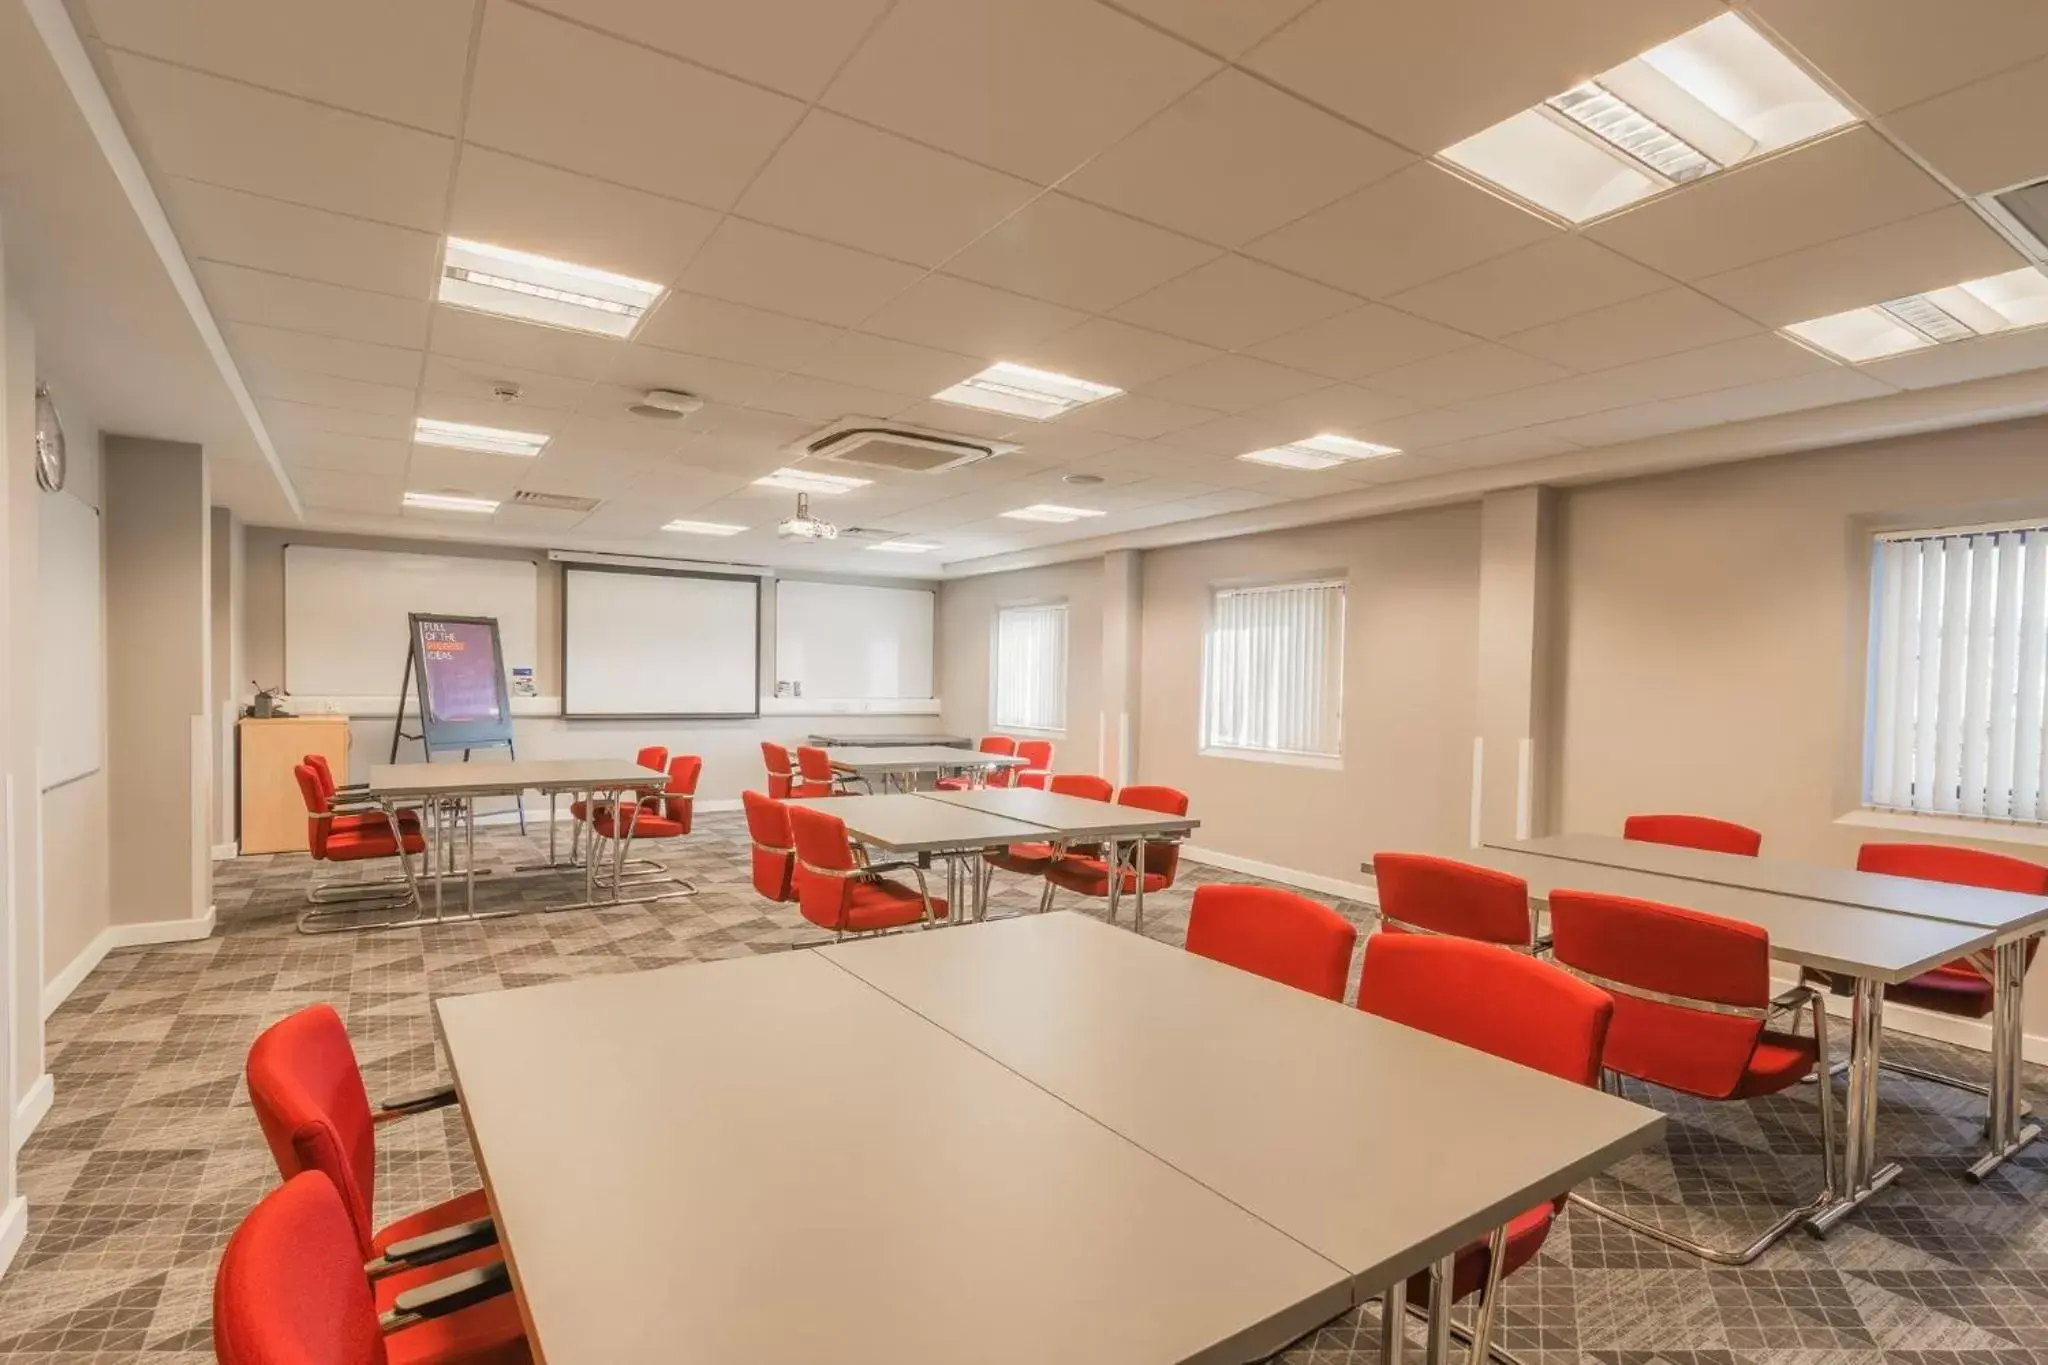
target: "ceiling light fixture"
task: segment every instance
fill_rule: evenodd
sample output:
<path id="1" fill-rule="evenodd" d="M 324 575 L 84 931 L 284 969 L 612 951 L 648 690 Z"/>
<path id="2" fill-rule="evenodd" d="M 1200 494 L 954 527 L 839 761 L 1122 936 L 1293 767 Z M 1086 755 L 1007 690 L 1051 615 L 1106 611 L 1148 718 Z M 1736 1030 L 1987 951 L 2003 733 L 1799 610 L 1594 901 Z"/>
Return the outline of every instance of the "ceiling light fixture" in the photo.
<path id="1" fill-rule="evenodd" d="M 2034 267 L 2025 268 L 1794 324 L 1783 329 L 1786 334 L 1831 356 L 1852 363 L 1863 363 L 1943 343 L 2048 324 L 2048 277 Z"/>
<path id="2" fill-rule="evenodd" d="M 494 514 L 500 505 L 498 500 L 468 495 L 434 492 L 408 491 L 403 494 L 403 506 L 418 510 L 443 511 L 487 515 Z"/>
<path id="3" fill-rule="evenodd" d="M 669 532 L 724 537 L 738 534 L 750 529 L 743 525 L 684 519 L 676 519 L 665 524 L 662 529 Z"/>
<path id="4" fill-rule="evenodd" d="M 527 457 L 538 456 L 551 439 L 548 434 L 524 432 L 420 417 L 415 424 L 414 442 L 423 445 L 485 453 Z"/>
<path id="5" fill-rule="evenodd" d="M 752 481 L 755 486 L 832 496 L 842 494 L 867 485 L 872 481 L 851 476 L 838 475 L 787 466 Z"/>
<path id="6" fill-rule="evenodd" d="M 441 303 L 547 325 L 623 338 L 631 335 L 665 290 L 658 284 L 486 243 L 450 237 L 446 244 L 438 295 Z"/>
<path id="7" fill-rule="evenodd" d="M 1738 15 L 1728 12 L 1439 152 L 1439 160 L 1569 222 L 1583 222 L 1728 167 L 1850 124 L 1857 117 Z"/>
<path id="8" fill-rule="evenodd" d="M 1105 515 L 1104 510 L 1078 508 L 1053 504 L 1035 504 L 1003 512 L 999 516 L 1011 519 L 1050 523 L 1065 523 Z"/>
<path id="9" fill-rule="evenodd" d="M 1080 407 L 1122 393 L 1115 387 L 1007 362 L 999 362 L 932 397 L 937 401 L 1038 420 L 1056 417 Z"/>
<path id="10" fill-rule="evenodd" d="M 808 507 L 808 493 L 799 492 L 798 497 L 796 515 L 777 524 L 777 534 L 779 538 L 807 541 L 836 539 L 839 529 L 833 524 L 811 516 Z"/>
<path id="11" fill-rule="evenodd" d="M 1319 471 L 1358 461 L 1375 459 L 1399 453 L 1398 448 L 1326 433 L 1280 446 L 1250 452 L 1236 457 L 1243 461 L 1298 470 Z"/>
<path id="12" fill-rule="evenodd" d="M 932 552 L 942 548 L 937 542 L 899 538 L 870 545 L 865 548 L 875 551 L 910 554 L 919 554 Z"/>

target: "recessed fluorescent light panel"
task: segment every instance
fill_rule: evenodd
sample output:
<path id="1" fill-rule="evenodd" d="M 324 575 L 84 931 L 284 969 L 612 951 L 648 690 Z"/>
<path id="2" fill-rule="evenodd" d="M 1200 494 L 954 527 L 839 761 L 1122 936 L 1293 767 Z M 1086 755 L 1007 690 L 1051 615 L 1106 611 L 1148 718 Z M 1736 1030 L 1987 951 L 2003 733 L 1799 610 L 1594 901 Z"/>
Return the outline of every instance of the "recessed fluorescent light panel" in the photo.
<path id="1" fill-rule="evenodd" d="M 1105 515 L 1105 511 L 1098 509 L 1087 509 L 1051 504 L 1036 504 L 999 513 L 1002 517 L 1020 520 L 1053 523 L 1064 523 Z"/>
<path id="2" fill-rule="evenodd" d="M 419 510 L 442 511 L 487 515 L 495 513 L 500 505 L 498 500 L 465 495 L 431 492 L 407 491 L 402 498 L 405 507 Z"/>
<path id="3" fill-rule="evenodd" d="M 1783 330 L 1794 337 L 1841 360 L 1859 364 L 1951 341 L 2048 324 L 2048 276 L 2029 266 L 2018 270 L 1791 325 Z"/>
<path id="4" fill-rule="evenodd" d="M 933 552 L 942 547 L 936 542 L 899 538 L 870 545 L 865 548 L 874 551 L 909 554 L 919 554 Z"/>
<path id="5" fill-rule="evenodd" d="M 749 528 L 742 525 L 697 520 L 677 519 L 665 524 L 663 530 L 671 532 L 712 536 L 732 536 L 743 532 Z"/>
<path id="6" fill-rule="evenodd" d="M 932 397 L 938 401 L 1037 420 L 1052 419 L 1077 408 L 1122 393 L 1115 387 L 1006 362 L 999 362 Z"/>
<path id="7" fill-rule="evenodd" d="M 1237 457 L 1244 461 L 1291 469 L 1314 471 L 1326 470 L 1346 463 L 1379 458 L 1399 453 L 1397 448 L 1330 434 L 1321 434 L 1285 445 L 1251 452 Z"/>
<path id="8" fill-rule="evenodd" d="M 664 291 L 662 285 L 489 244 L 451 237 L 447 241 L 438 296 L 442 303 L 547 325 L 618 337 L 629 337 Z"/>
<path id="9" fill-rule="evenodd" d="M 477 452 L 527 457 L 538 456 L 551 438 L 547 434 L 531 433 L 420 417 L 416 422 L 414 441 L 418 444 Z"/>
<path id="10" fill-rule="evenodd" d="M 1568 221 L 1582 222 L 1763 154 L 1806 140 L 1855 121 L 1855 116 L 1738 15 L 1729 12 L 1442 151 L 1441 159 Z"/>
<path id="11" fill-rule="evenodd" d="M 753 481 L 755 486 L 804 492 L 830 496 L 845 493 L 870 484 L 870 480 L 797 468 L 782 468 Z"/>

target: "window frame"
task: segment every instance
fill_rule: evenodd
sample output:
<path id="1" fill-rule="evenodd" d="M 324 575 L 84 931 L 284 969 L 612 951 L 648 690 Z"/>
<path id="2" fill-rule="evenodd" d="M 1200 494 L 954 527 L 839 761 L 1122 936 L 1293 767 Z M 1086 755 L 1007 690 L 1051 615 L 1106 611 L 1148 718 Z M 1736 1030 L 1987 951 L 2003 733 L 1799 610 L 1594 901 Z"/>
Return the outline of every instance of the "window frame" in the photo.
<path id="1" fill-rule="evenodd" d="M 1219 580 L 1208 584 L 1201 644 L 1201 676 L 1196 723 L 1196 749 L 1199 757 L 1334 771 L 1343 771 L 1344 691 L 1347 671 L 1346 649 L 1349 637 L 1349 576 L 1339 570 L 1244 579 Z M 1245 746 L 1212 742 L 1210 730 L 1215 683 L 1212 667 L 1212 649 L 1219 603 L 1225 594 L 1309 587 L 1336 587 L 1341 595 L 1334 652 L 1337 664 L 1333 753 Z"/>
<path id="2" fill-rule="evenodd" d="M 1070 600 L 1064 597 L 1052 597 L 998 603 L 990 621 L 989 646 L 988 728 L 992 731 L 1066 738 L 1071 667 L 1071 635 L 1072 609 Z M 1049 726 L 1011 724 L 1001 721 L 1002 655 L 1002 623 L 1006 613 L 1058 608 L 1060 624 L 1060 664 L 1057 695 L 1057 724 Z"/>

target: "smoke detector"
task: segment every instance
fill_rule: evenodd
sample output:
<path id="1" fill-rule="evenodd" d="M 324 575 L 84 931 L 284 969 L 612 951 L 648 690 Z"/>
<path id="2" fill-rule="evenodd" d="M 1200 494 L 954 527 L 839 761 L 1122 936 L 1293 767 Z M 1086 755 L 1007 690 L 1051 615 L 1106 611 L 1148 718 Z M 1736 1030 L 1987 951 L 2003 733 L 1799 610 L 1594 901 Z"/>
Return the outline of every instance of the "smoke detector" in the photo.
<path id="1" fill-rule="evenodd" d="M 777 524 L 777 536 L 783 540 L 811 541 L 836 539 L 840 532 L 834 524 L 810 516 L 807 493 L 798 493 L 796 515 Z"/>
<path id="2" fill-rule="evenodd" d="M 627 411 L 637 416 L 658 420 L 678 420 L 700 411 L 705 404 L 702 399 L 683 391 L 655 389 L 647 392 L 639 402 L 628 405 Z"/>
<path id="3" fill-rule="evenodd" d="M 942 473 L 1019 449 L 1015 444 L 970 437 L 867 418 L 851 417 L 842 419 L 788 448 L 808 462 L 885 470 L 898 473 L 927 474 Z"/>

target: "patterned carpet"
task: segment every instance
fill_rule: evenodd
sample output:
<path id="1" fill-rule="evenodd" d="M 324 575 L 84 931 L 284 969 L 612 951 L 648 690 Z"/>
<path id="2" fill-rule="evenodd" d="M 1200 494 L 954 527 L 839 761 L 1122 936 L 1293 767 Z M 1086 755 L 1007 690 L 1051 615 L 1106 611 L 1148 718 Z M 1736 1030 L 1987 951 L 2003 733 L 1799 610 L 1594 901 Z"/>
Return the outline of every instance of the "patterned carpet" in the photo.
<path id="1" fill-rule="evenodd" d="M 316 939 L 292 932 L 310 866 L 303 857 L 250 858 L 216 865 L 220 932 L 205 942 L 112 954 L 49 1023 L 56 1104 L 20 1157 L 33 1227 L 0 1289 L 0 1360 L 12 1365 L 178 1365 L 211 1360 L 208 1313 L 212 1268 L 231 1226 L 276 1179 L 239 1082 L 246 1046 L 266 1023 L 309 1002 L 333 1002 L 345 1015 L 375 1094 L 403 1092 L 441 1077 L 428 1014 L 432 998 L 779 949 L 815 937 L 788 907 L 763 903 L 748 886 L 745 833 L 737 816 L 709 815 L 667 861 L 701 889 L 688 901 Z M 1884 1083 L 1881 1147 L 1906 1165 L 1905 1177 L 1822 1243 L 1797 1232 L 1748 1268 L 1712 1268 L 1572 1209 L 1503 1296 L 1502 1344 L 1534 1365 L 2048 1365 L 2048 1222 L 2038 1205 L 2048 1182 L 2048 1143 L 1977 1186 L 1960 1177 L 1980 1121 L 1970 1096 L 1888 1075 Z M 1814 1091 L 1806 1086 L 1787 1097 L 1748 1105 L 1696 1106 L 1661 1097 L 1674 1118 L 1667 1147 L 1624 1163 L 1591 1192 L 1722 1241 L 1737 1241 L 1813 1187 Z M 379 1216 L 386 1219 L 475 1183 L 458 1116 L 445 1113 L 387 1127 L 380 1133 Z M 1279 1357 L 1289 1365 L 1366 1365 L 1379 1355 L 1371 1311 L 1337 1320 Z M 575 899 L 580 878 L 491 875 L 478 883 L 483 905 Z M 1232 878 L 1190 866 L 1176 891 L 1148 900 L 1148 934 L 1179 944 L 1192 884 Z M 503 871 L 536 858 L 545 844 L 496 830 L 479 840 L 479 866 Z M 1888 1035 L 1891 1054 L 1982 1075 L 1983 1057 Z M 995 914 L 1028 910 L 1036 890 L 999 878 Z M 1502 1141 L 1512 1141 L 1513 1115 L 1501 1114 Z"/>

